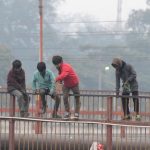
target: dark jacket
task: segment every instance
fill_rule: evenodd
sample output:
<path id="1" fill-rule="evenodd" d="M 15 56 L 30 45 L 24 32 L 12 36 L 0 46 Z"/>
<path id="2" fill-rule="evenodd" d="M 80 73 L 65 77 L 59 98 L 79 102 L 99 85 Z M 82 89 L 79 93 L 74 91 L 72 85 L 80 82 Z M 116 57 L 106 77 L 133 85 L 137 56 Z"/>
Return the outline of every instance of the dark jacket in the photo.
<path id="1" fill-rule="evenodd" d="M 24 92 L 26 88 L 25 81 L 25 73 L 23 69 L 22 69 L 18 72 L 17 73 L 12 69 L 11 69 L 8 74 L 7 77 L 7 88 L 8 92 L 10 92 L 17 89 L 18 90 Z"/>
<path id="2" fill-rule="evenodd" d="M 131 86 L 130 87 L 131 92 L 136 91 L 138 91 L 138 83 L 136 79 L 136 72 L 132 66 L 133 65 L 128 64 L 125 62 L 121 60 L 119 63 L 119 61 L 115 61 L 111 63 L 114 64 L 119 65 L 119 69 L 116 69 L 116 91 L 118 92 L 120 88 L 120 80 L 121 78 L 123 85 L 125 82 L 129 82 L 127 83 Z"/>

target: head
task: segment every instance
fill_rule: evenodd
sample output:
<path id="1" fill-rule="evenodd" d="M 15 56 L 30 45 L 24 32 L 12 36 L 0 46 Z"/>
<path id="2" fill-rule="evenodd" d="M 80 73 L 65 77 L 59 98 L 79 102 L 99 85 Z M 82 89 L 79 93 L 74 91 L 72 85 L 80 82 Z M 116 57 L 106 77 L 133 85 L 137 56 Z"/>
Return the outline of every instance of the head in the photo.
<path id="1" fill-rule="evenodd" d="M 44 62 L 40 62 L 37 64 L 37 68 L 40 73 L 44 73 L 46 70 L 46 64 Z"/>
<path id="2" fill-rule="evenodd" d="M 118 70 L 119 69 L 122 67 L 122 60 L 119 58 L 114 58 L 112 62 L 112 66 L 116 69 Z"/>
<path id="3" fill-rule="evenodd" d="M 57 55 L 58 56 L 53 56 L 52 61 L 52 63 L 57 67 L 55 68 L 59 68 L 61 63 L 63 62 L 63 58 L 62 57 Z"/>
<path id="4" fill-rule="evenodd" d="M 15 72 L 19 72 L 21 70 L 22 64 L 20 60 L 14 60 L 12 63 L 12 67 Z"/>

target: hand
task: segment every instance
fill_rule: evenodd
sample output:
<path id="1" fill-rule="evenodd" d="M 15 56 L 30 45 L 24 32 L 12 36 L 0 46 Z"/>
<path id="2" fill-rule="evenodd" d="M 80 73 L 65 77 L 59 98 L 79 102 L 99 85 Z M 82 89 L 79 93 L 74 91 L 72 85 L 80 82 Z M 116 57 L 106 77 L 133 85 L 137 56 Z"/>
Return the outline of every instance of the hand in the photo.
<path id="1" fill-rule="evenodd" d="M 55 80 L 55 83 L 61 83 L 59 84 L 63 83 L 59 80 Z"/>
<path id="2" fill-rule="evenodd" d="M 127 85 L 128 84 L 128 80 L 124 82 L 124 85 Z"/>
<path id="3" fill-rule="evenodd" d="M 122 88 L 123 86 L 123 92 L 127 92 L 130 93 L 130 85 L 128 81 L 127 81 L 123 84 Z"/>

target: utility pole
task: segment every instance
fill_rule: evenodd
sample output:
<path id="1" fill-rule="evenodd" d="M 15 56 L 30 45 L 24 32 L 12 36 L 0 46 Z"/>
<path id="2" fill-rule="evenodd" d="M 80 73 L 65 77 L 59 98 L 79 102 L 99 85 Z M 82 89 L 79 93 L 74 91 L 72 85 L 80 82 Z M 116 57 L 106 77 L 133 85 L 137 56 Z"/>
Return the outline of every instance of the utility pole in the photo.
<path id="1" fill-rule="evenodd" d="M 43 60 L 43 0 L 39 0 L 39 8 L 40 22 L 40 42 L 39 57 L 39 61 L 42 62 Z M 36 117 L 41 117 L 41 113 L 40 115 L 41 111 L 40 113 L 42 106 L 42 102 L 41 97 L 38 93 L 36 101 Z M 42 134 L 42 122 L 36 122 L 35 125 L 35 133 L 38 134 Z"/>
<path id="2" fill-rule="evenodd" d="M 42 62 L 43 60 L 43 0 L 39 0 L 39 8 L 40 22 L 40 44 L 39 57 L 39 61 Z"/>
<path id="3" fill-rule="evenodd" d="M 121 30 L 122 26 L 121 27 L 122 14 L 122 0 L 118 0 L 117 13 L 117 25 L 119 32 Z"/>

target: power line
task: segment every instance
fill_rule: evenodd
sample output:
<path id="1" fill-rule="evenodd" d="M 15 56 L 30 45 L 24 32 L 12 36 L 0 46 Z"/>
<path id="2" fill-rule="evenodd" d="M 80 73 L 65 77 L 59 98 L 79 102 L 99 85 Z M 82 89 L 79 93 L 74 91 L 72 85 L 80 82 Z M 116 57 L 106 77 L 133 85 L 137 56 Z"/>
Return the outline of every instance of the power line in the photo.
<path id="1" fill-rule="evenodd" d="M 80 56 L 72 54 L 67 54 L 69 55 L 63 54 L 63 57 L 67 59 L 76 60 L 89 60 L 89 58 L 95 58 L 95 60 L 104 60 L 102 59 L 106 60 L 103 58 L 108 58 L 116 56 L 116 54 L 102 55 L 99 56 L 98 54 L 87 55 L 87 54 L 83 56 L 84 55 Z M 149 56 L 145 55 L 147 56 L 143 55 L 139 54 L 139 55 L 132 54 L 128 55 L 123 55 L 122 53 L 122 56 L 130 58 L 145 58 L 143 59 L 148 58 L 149 60 L 150 56 L 149 54 Z M 24 55 L 20 55 L 17 57 L 28 58 L 32 58 L 30 59 L 35 58 L 37 58 L 38 55 L 31 55 L 33 56 L 29 55 L 30 56 Z M 0 56 L 0 58 L 3 58 L 3 56 Z"/>
<path id="2" fill-rule="evenodd" d="M 53 23 L 88 23 L 101 22 L 115 22 L 113 23 L 118 22 L 127 22 L 129 20 L 95 20 L 91 21 L 57 21 Z"/>
<path id="3" fill-rule="evenodd" d="M 50 35 L 55 34 L 59 34 L 57 33 L 64 34 L 79 34 L 77 33 L 82 34 L 150 34 L 150 32 L 136 32 L 122 31 L 112 30 L 114 31 L 85 31 L 87 32 L 83 31 L 84 32 L 80 31 L 70 31 L 64 32 L 66 31 L 62 32 L 61 31 L 55 32 L 45 32 L 46 36 L 48 34 L 52 34 Z M 35 35 L 38 34 L 39 36 L 39 32 L 27 32 L 29 31 L 26 32 L 12 32 L 8 34 L 15 34 L 13 33 L 17 34 L 15 35 L 20 34 L 18 35 L 23 34 L 31 34 Z M 2 35 L 3 33 L 4 32 L 0 32 Z"/>
<path id="4" fill-rule="evenodd" d="M 133 36 L 142 35 L 146 36 L 145 35 L 149 36 L 150 34 L 150 33 L 138 32 L 130 32 L 132 33 L 128 32 L 55 32 L 55 35 L 54 32 L 51 33 L 44 33 L 44 38 L 56 36 L 110 36 L 121 35 L 125 36 L 123 35 Z M 19 33 L 14 34 L 16 33 L 11 33 L 7 35 L 5 34 L 3 34 L 3 39 L 5 35 L 6 36 L 12 36 L 14 35 L 16 37 L 20 37 L 20 34 L 25 34 L 21 37 L 23 38 L 34 37 L 38 38 L 39 36 L 38 34 L 40 33 L 29 33 L 29 35 L 24 35 L 28 33 L 27 32 L 25 33 L 21 33 L 17 34 Z"/>
<path id="5" fill-rule="evenodd" d="M 44 23 L 43 21 L 43 25 L 46 24 L 46 25 L 51 24 L 89 24 L 93 23 L 91 24 L 96 23 L 125 23 L 128 21 L 126 20 L 122 20 L 118 21 L 112 20 L 96 20 L 94 21 L 59 21 L 51 22 L 47 23 L 49 22 Z M 13 22 L 13 23 L 8 24 L 10 25 L 19 25 L 17 24 Z M 0 25 L 6 25 L 6 24 L 1 22 Z M 30 22 L 26 22 L 23 24 L 28 23 L 32 23 Z M 37 21 L 35 25 L 39 24 Z"/>
<path id="6" fill-rule="evenodd" d="M 74 48 L 76 47 L 63 47 L 65 48 L 59 47 L 61 48 L 57 47 L 44 47 L 44 49 L 59 50 L 64 50 L 68 49 L 71 50 L 75 50 L 80 49 L 78 50 L 89 49 L 145 49 L 145 48 L 149 49 L 150 47 L 145 47 L 147 46 L 143 47 L 135 47 L 121 46 L 105 46 L 107 47 L 101 46 L 94 46 L 86 45 L 88 46 L 78 47 Z M 40 48 L 38 47 L 25 47 L 27 48 L 23 47 L 12 47 L 10 48 L 15 50 L 16 49 L 34 49 L 38 50 Z"/>

